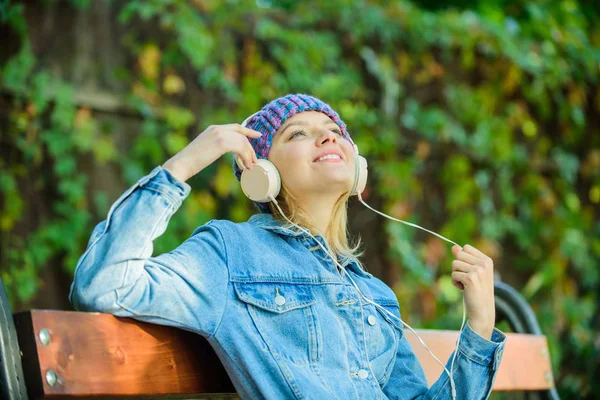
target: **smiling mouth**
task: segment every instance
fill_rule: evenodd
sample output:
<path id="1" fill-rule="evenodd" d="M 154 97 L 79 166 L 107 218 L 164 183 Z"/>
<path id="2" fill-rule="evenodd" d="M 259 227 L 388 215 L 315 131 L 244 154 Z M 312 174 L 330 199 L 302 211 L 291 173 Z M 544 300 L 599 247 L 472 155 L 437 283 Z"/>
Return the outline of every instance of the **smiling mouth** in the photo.
<path id="1" fill-rule="evenodd" d="M 341 162 L 342 160 L 340 156 L 334 154 L 331 154 L 324 156 L 314 161 L 315 162 Z"/>

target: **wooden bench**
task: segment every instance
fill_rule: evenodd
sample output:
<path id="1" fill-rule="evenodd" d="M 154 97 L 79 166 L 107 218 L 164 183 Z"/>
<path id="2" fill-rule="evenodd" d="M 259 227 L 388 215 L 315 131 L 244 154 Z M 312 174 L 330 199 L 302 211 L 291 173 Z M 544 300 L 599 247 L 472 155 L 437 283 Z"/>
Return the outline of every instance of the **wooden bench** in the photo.
<path id="1" fill-rule="evenodd" d="M 9 400 L 23 399 L 98 398 L 213 398 L 236 397 L 234 387 L 215 353 L 204 338 L 190 332 L 100 313 L 42 310 L 32 310 L 11 316 L 10 311 L 4 312 L 5 322 L 0 336 L 1 354 L 0 397 Z M 539 334 L 509 333 L 503 357 L 494 386 L 493 391 L 507 391 L 511 390 L 540 391 L 548 398 L 558 398 L 554 386 L 546 337 Z M 455 348 L 458 331 L 418 330 L 419 334 L 437 356 L 444 362 Z M 426 351 L 415 336 L 407 330 L 406 334 L 424 369 L 429 383 L 433 383 L 442 372 L 442 368 Z M 0 302 L 9 303 L 0 284 Z M 505 302 L 500 299 L 498 312 L 502 315 Z M 9 331 L 13 319 L 15 324 Z"/>

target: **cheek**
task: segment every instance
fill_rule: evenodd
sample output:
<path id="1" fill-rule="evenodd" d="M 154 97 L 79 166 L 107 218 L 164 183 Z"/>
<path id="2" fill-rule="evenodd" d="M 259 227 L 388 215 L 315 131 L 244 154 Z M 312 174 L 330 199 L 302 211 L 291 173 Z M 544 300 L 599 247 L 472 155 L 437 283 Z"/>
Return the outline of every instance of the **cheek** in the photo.
<path id="1" fill-rule="evenodd" d="M 352 146 L 349 142 L 345 141 L 343 145 L 342 146 L 346 159 L 348 160 L 347 163 L 349 167 L 354 168 L 354 162 L 356 155 L 356 154 Z"/>
<path id="2" fill-rule="evenodd" d="M 353 157 L 353 156 L 355 153 L 354 149 L 352 145 L 349 141 L 344 139 L 340 142 L 344 152 L 349 158 Z"/>
<path id="3" fill-rule="evenodd" d="M 303 167 L 301 165 L 306 165 L 306 161 L 309 156 L 301 146 L 288 145 L 271 149 L 269 160 L 273 162 L 283 177 L 291 175 L 297 175 Z"/>
<path id="4" fill-rule="evenodd" d="M 282 159 L 284 171 L 283 174 L 294 179 L 298 179 L 307 173 L 310 167 L 307 160 L 309 156 L 304 152 L 300 149 L 290 149 L 285 155 Z"/>
<path id="5" fill-rule="evenodd" d="M 289 188 L 297 188 L 304 187 L 312 175 L 311 166 L 311 152 L 302 146 L 295 146 L 291 145 L 284 148 L 280 148 L 273 158 L 274 164 L 278 168 L 281 178 Z"/>
<path id="6" fill-rule="evenodd" d="M 286 149 L 284 160 L 291 164 L 297 164 L 301 162 L 305 162 L 307 157 L 306 151 L 300 146 L 291 146 Z"/>

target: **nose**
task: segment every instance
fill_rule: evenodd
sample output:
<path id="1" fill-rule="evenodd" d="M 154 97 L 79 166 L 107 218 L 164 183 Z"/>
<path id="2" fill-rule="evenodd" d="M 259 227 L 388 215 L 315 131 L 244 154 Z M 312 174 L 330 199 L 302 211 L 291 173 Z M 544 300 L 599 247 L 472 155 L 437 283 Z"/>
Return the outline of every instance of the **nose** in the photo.
<path id="1" fill-rule="evenodd" d="M 317 138 L 317 142 L 318 146 L 321 146 L 329 142 L 333 143 L 337 143 L 338 137 L 337 139 L 337 134 L 327 129 L 322 129 L 321 133 L 319 134 Z"/>

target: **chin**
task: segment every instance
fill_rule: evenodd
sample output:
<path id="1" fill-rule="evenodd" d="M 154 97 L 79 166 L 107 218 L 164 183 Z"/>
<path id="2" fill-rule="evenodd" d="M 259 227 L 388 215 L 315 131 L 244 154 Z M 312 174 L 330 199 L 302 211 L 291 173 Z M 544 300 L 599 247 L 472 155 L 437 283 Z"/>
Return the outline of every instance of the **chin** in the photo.
<path id="1" fill-rule="evenodd" d="M 328 179 L 326 180 L 321 178 L 321 184 L 319 188 L 321 192 L 337 193 L 341 194 L 351 189 L 353 182 L 353 180 L 346 177 L 341 177 L 337 179 Z"/>

